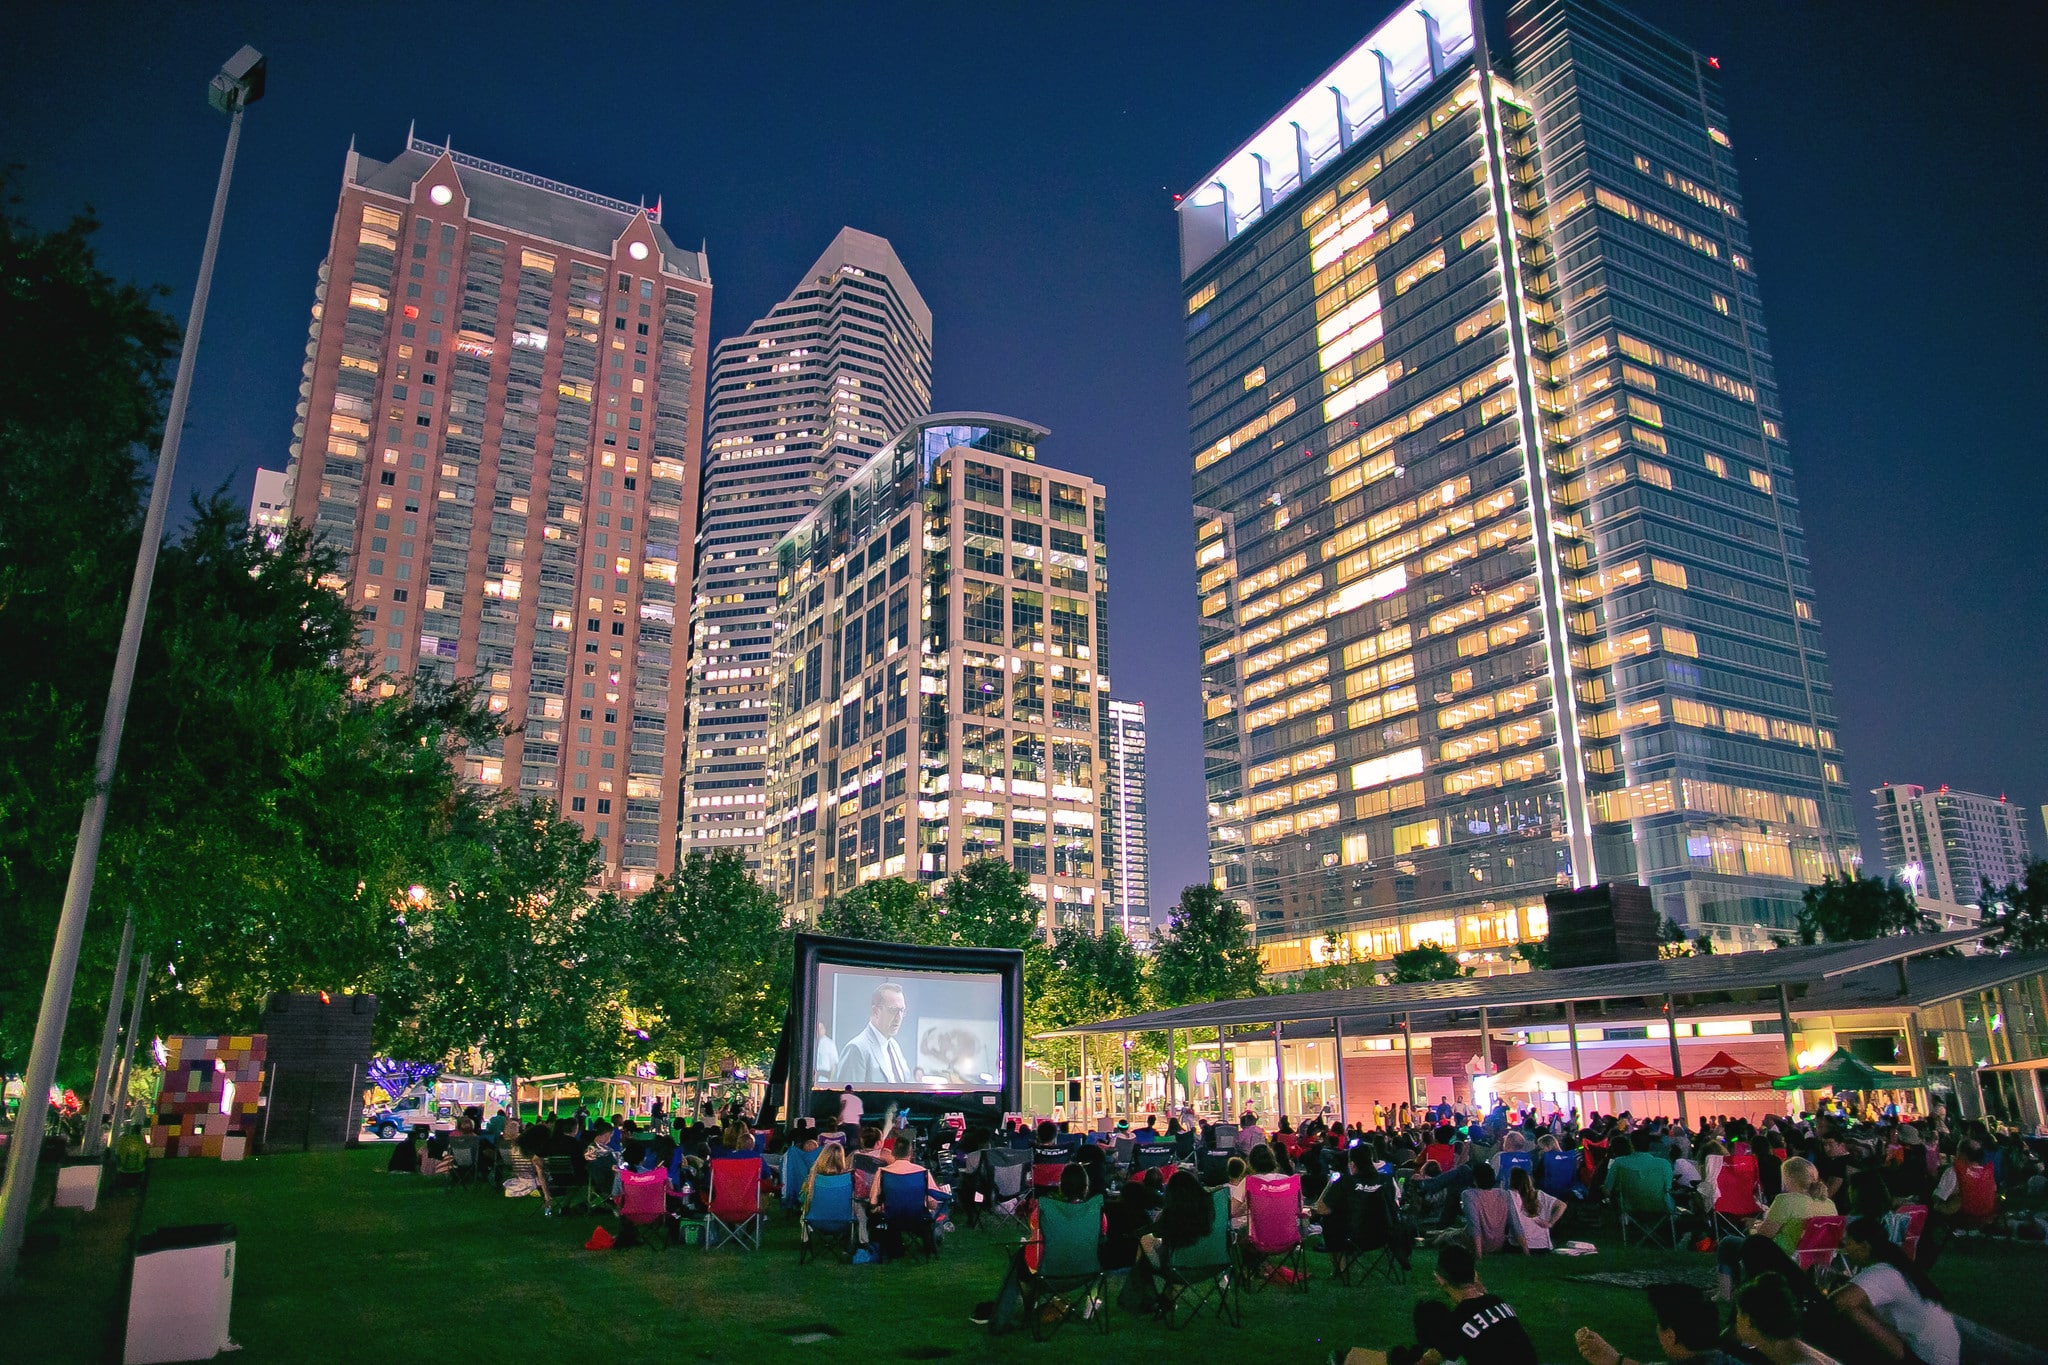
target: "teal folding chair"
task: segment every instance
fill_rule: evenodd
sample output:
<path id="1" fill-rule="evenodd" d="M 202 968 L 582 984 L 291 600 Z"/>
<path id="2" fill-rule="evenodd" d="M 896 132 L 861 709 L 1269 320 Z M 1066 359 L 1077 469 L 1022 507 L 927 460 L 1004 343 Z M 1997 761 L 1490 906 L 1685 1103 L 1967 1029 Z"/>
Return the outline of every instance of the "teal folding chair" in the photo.
<path id="1" fill-rule="evenodd" d="M 1229 1188 L 1224 1186 L 1211 1191 L 1216 1206 L 1210 1233 L 1198 1242 L 1174 1252 L 1160 1274 L 1162 1295 L 1155 1315 L 1171 1330 L 1178 1330 L 1197 1318 L 1206 1306 L 1214 1317 L 1233 1326 L 1242 1327 L 1240 1290 L 1233 1277 L 1234 1268 L 1230 1248 Z"/>

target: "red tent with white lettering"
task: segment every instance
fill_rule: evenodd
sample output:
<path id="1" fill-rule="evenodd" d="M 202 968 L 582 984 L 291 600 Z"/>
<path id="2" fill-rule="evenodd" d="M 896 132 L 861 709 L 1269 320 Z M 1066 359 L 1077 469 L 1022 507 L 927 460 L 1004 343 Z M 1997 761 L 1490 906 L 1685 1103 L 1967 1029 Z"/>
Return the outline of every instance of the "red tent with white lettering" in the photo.
<path id="1" fill-rule="evenodd" d="M 1666 1091 L 1674 1089 L 1674 1078 L 1670 1073 L 1646 1064 L 1630 1054 L 1623 1054 L 1620 1058 L 1599 1073 L 1571 1082 L 1569 1087 L 1576 1091 L 1624 1092 L 1629 1091 Z"/>
<path id="2" fill-rule="evenodd" d="M 1725 1051 L 1718 1051 L 1711 1059 L 1695 1071 L 1682 1078 L 1676 1088 L 1686 1092 L 1729 1093 L 1770 1090 L 1775 1077 L 1770 1073 L 1742 1063 Z"/>

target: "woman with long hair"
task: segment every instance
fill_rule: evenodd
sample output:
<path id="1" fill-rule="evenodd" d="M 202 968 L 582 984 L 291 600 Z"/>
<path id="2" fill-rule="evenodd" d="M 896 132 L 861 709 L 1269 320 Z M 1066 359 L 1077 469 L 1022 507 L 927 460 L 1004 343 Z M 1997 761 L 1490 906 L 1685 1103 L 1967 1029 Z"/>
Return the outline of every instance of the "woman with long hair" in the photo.
<path id="1" fill-rule="evenodd" d="M 1511 1196 L 1511 1212 L 1514 1237 L 1525 1254 L 1553 1250 L 1552 1229 L 1566 1211 L 1562 1200 L 1536 1186 L 1528 1168 L 1518 1165 L 1510 1169 L 1508 1186 Z"/>
<path id="2" fill-rule="evenodd" d="M 1862 1216 L 1848 1223 L 1841 1252 L 1855 1272 L 1851 1280 L 1831 1294 L 1831 1302 L 1866 1337 L 1882 1358 L 1907 1365 L 1958 1365 L 1961 1347 L 1956 1323 L 1942 1303 L 1942 1294 L 1925 1272 L 1891 1241 L 1880 1218 Z"/>

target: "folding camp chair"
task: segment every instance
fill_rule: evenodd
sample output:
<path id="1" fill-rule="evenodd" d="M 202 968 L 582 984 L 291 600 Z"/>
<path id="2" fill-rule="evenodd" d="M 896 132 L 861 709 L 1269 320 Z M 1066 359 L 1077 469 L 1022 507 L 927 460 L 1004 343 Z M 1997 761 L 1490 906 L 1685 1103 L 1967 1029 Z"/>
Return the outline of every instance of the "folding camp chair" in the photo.
<path id="1" fill-rule="evenodd" d="M 1220 1123 L 1213 1126 L 1212 1133 L 1213 1150 L 1227 1150 L 1234 1155 L 1236 1148 L 1238 1128 L 1236 1124 Z"/>
<path id="2" fill-rule="evenodd" d="M 1846 1217 L 1839 1215 L 1809 1217 L 1803 1226 L 1800 1239 L 1793 1253 L 1793 1259 L 1801 1270 L 1811 1274 L 1815 1269 L 1832 1264 L 1839 1255 L 1846 1228 Z"/>
<path id="3" fill-rule="evenodd" d="M 1118 1170 L 1128 1172 L 1132 1167 L 1137 1146 L 1133 1138 L 1120 1136 L 1114 1140 L 1111 1161 Z"/>
<path id="4" fill-rule="evenodd" d="M 853 1182 L 849 1172 L 811 1177 L 811 1202 L 809 1210 L 800 1217 L 800 1265 L 806 1263 L 821 1245 L 835 1244 L 842 1255 L 850 1259 L 854 1249 L 856 1222 L 853 1204 Z"/>
<path id="5" fill-rule="evenodd" d="M 664 1168 L 650 1171 L 626 1171 L 619 1176 L 620 1191 L 615 1207 L 621 1220 L 639 1230 L 641 1240 L 658 1251 L 665 1250 L 669 1241 L 668 1176 Z"/>
<path id="6" fill-rule="evenodd" d="M 1238 1286 L 1233 1279 L 1234 1270 L 1229 1242 L 1230 1223 L 1228 1187 L 1210 1191 L 1216 1205 L 1210 1233 L 1200 1241 L 1174 1252 L 1160 1273 L 1162 1293 L 1154 1315 L 1172 1331 L 1188 1325 L 1207 1305 L 1217 1319 L 1235 1326 L 1243 1326 Z"/>
<path id="7" fill-rule="evenodd" d="M 762 1225 L 760 1177 L 761 1165 L 758 1157 L 712 1158 L 711 1163 L 710 1189 L 705 1226 L 706 1249 L 718 1246 L 721 1238 L 744 1249 L 759 1250 Z"/>
<path id="8" fill-rule="evenodd" d="M 1350 1182 L 1349 1196 L 1343 1203 L 1341 1221 L 1325 1222 L 1324 1245 L 1331 1255 L 1335 1278 L 1347 1287 L 1362 1280 L 1380 1279 L 1390 1283 L 1406 1283 L 1413 1235 L 1399 1217 L 1392 1176 L 1383 1176 L 1374 1184 L 1361 1184 L 1356 1176 L 1346 1175 L 1333 1178 Z"/>
<path id="9" fill-rule="evenodd" d="M 1900 1205 L 1886 1220 L 1887 1232 L 1908 1260 L 1917 1261 L 1919 1246 L 1926 1227 L 1929 1211 L 1927 1206 L 1919 1204 Z"/>
<path id="10" fill-rule="evenodd" d="M 1309 1276 L 1301 1230 L 1301 1193 L 1299 1176 L 1251 1176 L 1246 1181 L 1248 1223 L 1238 1251 L 1245 1288 L 1256 1291 L 1277 1279 L 1304 1293 L 1308 1290 Z"/>
<path id="11" fill-rule="evenodd" d="M 1235 1155 L 1234 1151 L 1218 1150 L 1203 1151 L 1197 1158 L 1196 1171 L 1198 1177 L 1204 1185 L 1215 1186 L 1224 1182 L 1230 1157 Z"/>
<path id="12" fill-rule="evenodd" d="M 1027 1313 L 1036 1340 L 1045 1340 L 1070 1318 L 1091 1321 L 1105 1334 L 1110 1330 L 1108 1278 L 1099 1261 L 1103 1212 L 1101 1196 L 1093 1196 L 1077 1203 L 1046 1199 L 1038 1204 L 1037 1270 L 1027 1269 L 1026 1247 L 1019 1247 L 1020 1271 L 1027 1294 Z M 1038 1309 L 1053 1296 L 1067 1300 L 1068 1313 L 1049 1317 Z"/>
<path id="13" fill-rule="evenodd" d="M 1152 1170 L 1163 1170 L 1174 1163 L 1174 1149 L 1169 1145 L 1162 1142 L 1135 1147 L 1132 1172 L 1139 1175 Z"/>
<path id="14" fill-rule="evenodd" d="M 450 1162 L 449 1188 L 474 1186 L 478 1184 L 481 1143 L 474 1133 L 458 1135 L 450 1139 L 448 1151 Z"/>
<path id="15" fill-rule="evenodd" d="M 887 1234 L 884 1244 L 892 1255 L 906 1254 L 913 1238 L 929 1260 L 937 1255 L 939 1247 L 936 1217 L 928 1205 L 931 1192 L 929 1173 L 922 1171 L 897 1173 L 884 1170 L 878 1174 L 879 1188 L 875 1206 L 880 1214 L 880 1232 Z"/>
<path id="16" fill-rule="evenodd" d="M 1755 1156 L 1744 1154 L 1724 1158 L 1717 1172 L 1710 1215 L 1715 1236 L 1741 1235 L 1746 1229 L 1746 1220 L 1761 1216 L 1763 1208 L 1758 1200 L 1758 1173 Z"/>
<path id="17" fill-rule="evenodd" d="M 781 1174 L 781 1203 L 787 1209 L 795 1210 L 800 1204 L 803 1185 L 823 1149 L 822 1145 L 809 1151 L 803 1150 L 800 1146 L 792 1145 L 783 1155 Z"/>
<path id="18" fill-rule="evenodd" d="M 1623 1166 L 1615 1168 L 1619 1171 L 1615 1192 L 1623 1248 L 1630 1246 L 1630 1234 L 1635 1233 L 1637 1244 L 1678 1250 L 1680 1245 L 1676 1211 L 1667 1188 L 1655 1188 L 1652 1181 L 1643 1178 L 1644 1173 Z"/>
<path id="19" fill-rule="evenodd" d="M 1532 1182 L 1536 1176 L 1534 1151 L 1523 1150 L 1512 1152 L 1502 1152 L 1497 1155 L 1497 1185 L 1503 1190 L 1508 1190 L 1512 1171 L 1517 1168 L 1528 1171 Z"/>
<path id="20" fill-rule="evenodd" d="M 1576 1151 L 1562 1151 L 1544 1152 L 1534 1170 L 1534 1177 L 1539 1189 L 1559 1199 L 1568 1201 L 1583 1196 L 1583 1187 L 1579 1185 L 1577 1175 L 1581 1159 Z"/>
<path id="21" fill-rule="evenodd" d="M 537 1175 L 543 1198 L 543 1215 L 551 1215 L 567 1210 L 574 1199 L 588 1188 L 588 1175 L 579 1169 L 575 1158 L 564 1155 L 539 1158 Z"/>
<path id="22" fill-rule="evenodd" d="M 581 1191 L 583 1211 L 605 1211 L 610 1209 L 613 1184 L 619 1159 L 607 1153 L 587 1161 L 585 1180 Z"/>

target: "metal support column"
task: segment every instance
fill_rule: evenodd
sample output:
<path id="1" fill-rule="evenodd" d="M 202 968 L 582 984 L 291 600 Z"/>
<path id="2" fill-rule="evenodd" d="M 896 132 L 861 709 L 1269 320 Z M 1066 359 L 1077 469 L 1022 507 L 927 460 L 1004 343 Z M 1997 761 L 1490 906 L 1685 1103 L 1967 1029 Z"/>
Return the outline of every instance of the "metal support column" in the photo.
<path id="1" fill-rule="evenodd" d="M 1582 1075 L 1575 1002 L 1568 1000 L 1565 1003 L 1565 1018 L 1568 1037 L 1573 1082 L 1581 1081 Z M 1575 1112 L 1578 1108 L 1578 1092 L 1574 1091 L 1570 1097 L 1572 1102 L 1569 1108 Z"/>
<path id="2" fill-rule="evenodd" d="M 1667 994 L 1665 1005 L 1667 1021 L 1667 1033 L 1678 1115 L 1681 1125 L 1689 1127 L 1685 1091 L 1676 1088 L 1683 1077 L 1678 1039 L 1678 1020 L 1674 994 Z"/>
<path id="3" fill-rule="evenodd" d="M 1176 1070 L 1176 1031 L 1170 1028 L 1167 1031 L 1167 1062 L 1166 1085 L 1167 1110 L 1170 1115 L 1179 1111 L 1178 1080 Z"/>
<path id="4" fill-rule="evenodd" d="M 1344 1069 L 1344 1035 L 1341 1015 L 1332 1019 L 1334 1039 L 1334 1067 L 1339 1126 L 1348 1126 L 1348 1108 Z"/>
<path id="5" fill-rule="evenodd" d="M 1492 1069 L 1488 1007 L 1482 1004 L 1479 1009 L 1479 1039 L 1480 1047 L 1479 1054 L 1482 1065 L 1481 1074 L 1491 1075 Z M 1477 1107 L 1476 1093 L 1473 1100 L 1475 1108 Z"/>
<path id="6" fill-rule="evenodd" d="M 132 1062 L 138 1039 L 151 961 L 149 952 L 144 952 L 137 965 L 132 1004 L 120 1063 L 113 1090 L 113 1104 L 117 1139 L 121 1121 L 125 1116 Z"/>
<path id="7" fill-rule="evenodd" d="M 1412 1012 L 1406 1012 L 1403 1016 L 1401 1026 L 1407 1089 L 1402 1102 L 1410 1105 L 1412 1115 L 1415 1105 L 1415 1096 L 1412 1042 Z"/>
<path id="8" fill-rule="evenodd" d="M 97 1157 L 104 1151 L 106 1106 L 115 1063 L 115 1049 L 118 1041 L 128 968 L 134 937 L 134 920 L 132 910 L 125 919 L 112 982 L 83 1139 L 82 1154 L 89 1157 Z"/>
<path id="9" fill-rule="evenodd" d="M 1274 1034 L 1273 1041 L 1275 1066 L 1274 1119 L 1276 1130 L 1278 1117 L 1284 1117 L 1286 1109 L 1284 1087 L 1284 1066 L 1281 1022 L 1275 1021 L 1273 1026 Z"/>
<path id="10" fill-rule="evenodd" d="M 1796 1073 L 1799 1069 L 1792 1020 L 1790 1012 L 1788 987 L 1782 981 L 1777 988 L 1780 1021 L 1786 1071 L 1788 1075 Z M 1804 1091 L 1792 1091 L 1790 1097 L 1795 1115 L 1804 1107 Z"/>

